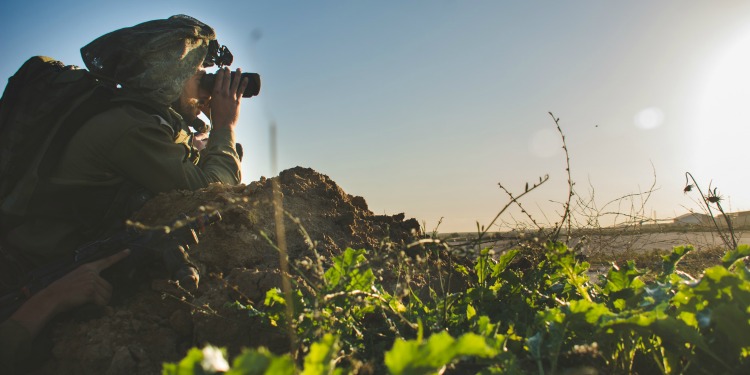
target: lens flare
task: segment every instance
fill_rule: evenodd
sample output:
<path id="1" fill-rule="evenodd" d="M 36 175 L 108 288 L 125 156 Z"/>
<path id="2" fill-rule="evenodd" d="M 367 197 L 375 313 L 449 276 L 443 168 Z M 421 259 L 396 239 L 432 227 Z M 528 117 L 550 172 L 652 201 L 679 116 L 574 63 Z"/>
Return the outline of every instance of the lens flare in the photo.
<path id="1" fill-rule="evenodd" d="M 639 128 L 648 130 L 656 128 L 662 125 L 664 121 L 665 117 L 664 112 L 660 109 L 656 107 L 650 107 L 644 109 L 640 111 L 635 115 L 634 120 L 635 125 Z"/>

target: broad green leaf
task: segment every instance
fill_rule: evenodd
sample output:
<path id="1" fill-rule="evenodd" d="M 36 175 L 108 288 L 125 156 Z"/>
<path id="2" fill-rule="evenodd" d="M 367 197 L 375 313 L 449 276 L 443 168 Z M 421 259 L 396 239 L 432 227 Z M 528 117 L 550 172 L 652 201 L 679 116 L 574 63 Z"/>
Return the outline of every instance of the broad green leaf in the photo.
<path id="1" fill-rule="evenodd" d="M 232 375 L 237 375 L 264 374 L 270 364 L 272 359 L 272 355 L 261 348 L 257 350 L 247 350 L 240 354 L 233 362 L 233 367 L 228 373 Z"/>
<path id="2" fill-rule="evenodd" d="M 331 362 L 333 357 L 337 352 L 337 338 L 331 334 L 325 334 L 321 340 L 311 345 L 309 353 L 306 356 L 304 360 L 304 369 L 301 375 L 325 375 L 331 373 Z"/>
<path id="3" fill-rule="evenodd" d="M 349 281 L 344 287 L 345 291 L 362 290 L 369 290 L 373 284 L 375 279 L 374 275 L 371 269 L 367 269 L 363 271 L 358 269 L 351 269 L 353 270 L 348 270 L 347 274 Z"/>
<path id="4" fill-rule="evenodd" d="M 603 316 L 611 316 L 613 315 L 609 309 L 605 305 L 585 300 L 574 300 L 569 303 L 568 307 L 573 315 L 582 315 L 587 323 L 596 326 Z"/>
<path id="5" fill-rule="evenodd" d="M 394 311 L 400 313 L 406 312 L 407 310 L 406 306 L 399 300 L 395 298 L 391 298 L 388 303 L 390 308 Z"/>
<path id="6" fill-rule="evenodd" d="M 202 349 L 191 348 L 183 359 L 178 363 L 164 363 L 162 366 L 162 375 L 204 375 L 220 373 L 224 371 L 228 370 L 228 364 L 225 359 L 226 354 L 224 350 L 213 346 L 208 345 Z"/>
<path id="7" fill-rule="evenodd" d="M 466 311 L 466 315 L 467 319 L 471 319 L 476 315 L 476 311 L 474 307 L 470 304 L 467 304 Z"/>
<path id="8" fill-rule="evenodd" d="M 736 249 L 729 251 L 723 256 L 722 261 L 722 265 L 727 268 L 734 264 L 738 260 L 750 256 L 750 245 L 742 244 L 737 247 Z"/>
<path id="9" fill-rule="evenodd" d="M 499 257 L 497 262 L 493 268 L 492 277 L 498 277 L 507 267 L 515 258 L 520 251 L 515 249 L 508 251 Z"/>
<path id="10" fill-rule="evenodd" d="M 459 338 L 452 349 L 454 352 L 454 356 L 475 356 L 483 358 L 488 358 L 498 354 L 497 350 L 489 345 L 485 337 L 472 333 L 466 333 Z"/>
<path id="11" fill-rule="evenodd" d="M 477 320 L 477 325 L 479 333 L 487 337 L 492 337 L 495 333 L 495 329 L 496 325 L 491 323 L 489 316 L 481 315 Z"/>
<path id="12" fill-rule="evenodd" d="M 469 271 L 465 266 L 460 264 L 456 264 L 455 266 L 454 264 L 454 270 L 459 273 L 464 275 L 467 276 L 469 275 Z"/>
<path id="13" fill-rule="evenodd" d="M 471 333 L 464 334 L 457 341 L 446 332 L 441 332 L 432 335 L 425 341 L 421 343 L 417 340 L 409 340 L 397 339 L 394 343 L 392 349 L 385 354 L 385 363 L 391 373 L 395 375 L 410 375 L 433 374 L 441 368 L 461 356 L 473 356 L 486 358 L 498 355 L 498 350 L 489 345 L 484 337 Z"/>
<path id="14" fill-rule="evenodd" d="M 181 374 L 198 375 L 204 375 L 201 365 L 203 358 L 203 354 L 202 350 L 194 347 L 190 349 L 184 358 L 177 363 L 164 363 L 162 366 L 162 375 L 177 375 Z"/>
<path id="15" fill-rule="evenodd" d="M 608 295 L 625 290 L 631 290 L 631 294 L 635 293 L 637 290 L 645 285 L 639 278 L 641 276 L 645 274 L 637 269 L 633 261 L 629 261 L 625 267 L 618 267 L 614 263 L 608 272 L 603 292 Z"/>
<path id="16" fill-rule="evenodd" d="M 270 288 L 266 293 L 266 297 L 264 303 L 266 306 L 270 306 L 276 304 L 286 305 L 286 301 L 283 294 L 279 288 Z"/>
<path id="17" fill-rule="evenodd" d="M 265 348 L 262 347 L 257 349 L 247 350 L 242 353 L 234 360 L 232 368 L 225 375 L 293 375 L 296 371 L 293 360 L 287 355 L 278 356 L 271 353 Z"/>
<path id="18" fill-rule="evenodd" d="M 414 368 L 421 364 L 416 363 L 419 359 L 420 350 L 419 352 L 420 343 L 414 340 L 404 340 L 399 338 L 395 341 L 391 350 L 385 353 L 385 363 L 391 373 L 396 375 L 405 374 L 430 373 L 426 371 L 422 372 L 416 372 Z"/>
<path id="19" fill-rule="evenodd" d="M 687 311 L 683 311 L 678 314 L 677 318 L 681 320 L 687 324 L 688 325 L 692 327 L 698 328 L 699 326 L 699 322 L 697 318 L 695 313 L 689 312 Z"/>
<path id="20" fill-rule="evenodd" d="M 676 270 L 676 266 L 683 257 L 694 249 L 692 246 L 677 246 L 679 247 L 674 247 L 672 253 L 668 255 L 662 256 L 662 277 L 672 274 Z"/>
<path id="21" fill-rule="evenodd" d="M 338 256 L 333 258 L 333 265 L 324 273 L 324 277 L 326 284 L 330 290 L 344 290 L 348 291 L 357 290 L 369 290 L 375 280 L 374 274 L 371 269 L 361 269 L 366 260 L 365 256 L 366 251 L 362 249 L 358 250 L 347 248 L 344 253 Z"/>

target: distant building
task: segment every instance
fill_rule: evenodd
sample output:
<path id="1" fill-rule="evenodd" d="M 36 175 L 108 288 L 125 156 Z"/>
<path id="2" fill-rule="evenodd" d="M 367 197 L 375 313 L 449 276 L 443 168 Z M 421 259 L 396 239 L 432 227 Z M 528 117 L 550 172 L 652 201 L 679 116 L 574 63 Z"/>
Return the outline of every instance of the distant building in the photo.
<path id="1" fill-rule="evenodd" d="M 750 211 L 743 211 L 739 212 L 735 212 L 726 214 L 731 220 L 733 227 L 743 227 L 750 226 Z M 723 221 L 724 219 L 720 214 L 716 219 L 722 221 L 721 225 L 726 225 Z"/>
<path id="2" fill-rule="evenodd" d="M 679 225 L 707 225 L 711 223 L 711 216 L 703 214 L 691 212 L 692 213 L 687 213 L 677 217 L 673 219 L 673 223 Z"/>

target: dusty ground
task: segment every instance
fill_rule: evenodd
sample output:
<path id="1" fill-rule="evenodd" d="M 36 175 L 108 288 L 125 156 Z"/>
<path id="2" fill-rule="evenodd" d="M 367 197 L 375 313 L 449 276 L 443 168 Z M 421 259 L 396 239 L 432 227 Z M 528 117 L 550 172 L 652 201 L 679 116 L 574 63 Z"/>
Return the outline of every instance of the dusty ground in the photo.
<path id="1" fill-rule="evenodd" d="M 224 219 L 206 229 L 199 244 L 191 247 L 188 253 L 201 270 L 200 288 L 191 295 L 160 275 L 148 283 L 138 286 L 135 295 L 116 298 L 111 306 L 99 311 L 80 311 L 58 320 L 51 328 L 52 356 L 38 373 L 75 374 L 159 374 L 162 362 L 180 360 L 187 348 L 207 343 L 227 347 L 232 354 L 244 347 L 266 346 L 282 352 L 287 342 L 276 329 L 265 331 L 255 319 L 224 305 L 235 300 L 262 305 L 267 289 L 280 286 L 279 254 L 262 235 L 265 234 L 276 243 L 272 187 L 272 179 L 262 179 L 249 185 L 231 187 L 216 185 L 197 192 L 180 191 L 161 195 L 152 200 L 134 216 L 133 220 L 150 225 L 161 225 L 172 222 L 179 214 L 195 212 L 201 207 L 216 208 Z M 283 207 L 291 216 L 299 219 L 299 225 L 287 217 L 285 221 L 289 257 L 292 262 L 314 261 L 313 245 L 324 262 L 348 247 L 370 249 L 373 256 L 393 250 L 383 239 L 396 243 L 409 243 L 419 234 L 419 225 L 416 219 L 405 219 L 403 214 L 393 216 L 373 215 L 363 198 L 347 194 L 329 178 L 310 169 L 299 167 L 282 172 L 278 178 L 283 196 Z M 385 266 L 378 271 L 386 283 L 396 278 L 390 268 Z M 300 233 L 300 226 L 307 231 L 312 244 Z"/>

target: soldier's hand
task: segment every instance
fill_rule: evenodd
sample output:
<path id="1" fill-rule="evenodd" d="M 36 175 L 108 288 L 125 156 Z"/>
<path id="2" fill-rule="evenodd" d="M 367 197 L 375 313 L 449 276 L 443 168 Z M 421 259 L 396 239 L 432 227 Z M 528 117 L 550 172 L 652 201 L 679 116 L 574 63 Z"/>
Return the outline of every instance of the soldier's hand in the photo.
<path id="1" fill-rule="evenodd" d="M 60 300 L 57 307 L 57 314 L 86 303 L 92 302 L 98 305 L 103 306 L 109 302 L 112 292 L 112 286 L 100 276 L 100 272 L 108 268 L 128 256 L 130 251 L 126 249 L 122 251 L 105 258 L 79 266 L 78 268 L 49 285 L 45 290 L 48 294 L 54 294 L 58 296 Z"/>
<path id="2" fill-rule="evenodd" d="M 233 79 L 229 68 L 225 67 L 217 71 L 213 90 L 212 90 L 210 102 L 210 116 L 213 129 L 220 129 L 225 128 L 234 129 L 239 118 L 242 95 L 249 82 L 247 78 L 241 79 L 241 69 L 237 69 Z"/>
<path id="3" fill-rule="evenodd" d="M 92 302 L 98 305 L 105 305 L 109 302 L 112 292 L 112 286 L 99 275 L 101 271 L 113 265 L 128 256 L 130 251 L 126 249 L 106 258 L 82 265 L 54 282 L 33 296 L 20 307 L 11 317 L 23 326 L 34 336 L 53 317 L 58 314 L 87 303 Z"/>

